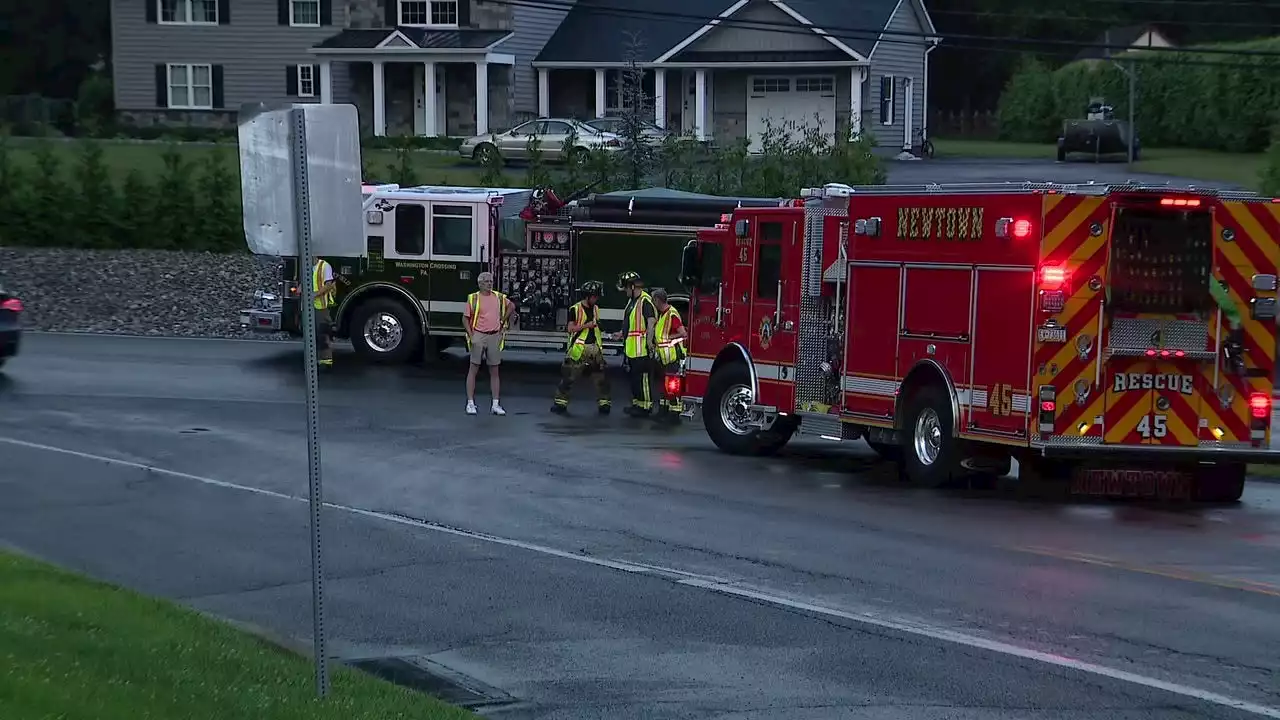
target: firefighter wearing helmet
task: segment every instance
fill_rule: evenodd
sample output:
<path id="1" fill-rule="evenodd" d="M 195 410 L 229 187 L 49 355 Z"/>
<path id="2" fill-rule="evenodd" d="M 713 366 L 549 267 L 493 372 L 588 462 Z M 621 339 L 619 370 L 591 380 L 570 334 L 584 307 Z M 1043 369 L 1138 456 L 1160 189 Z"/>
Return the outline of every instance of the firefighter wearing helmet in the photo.
<path id="1" fill-rule="evenodd" d="M 618 289 L 626 293 L 629 299 L 624 312 L 622 331 L 612 335 L 611 339 L 624 341 L 624 355 L 632 393 L 632 402 L 625 412 L 631 417 L 648 418 L 653 408 L 653 362 L 651 357 L 656 347 L 655 338 L 657 315 L 654 303 L 644 288 L 644 282 L 639 274 L 633 271 L 621 274 L 618 279 Z"/>
<path id="2" fill-rule="evenodd" d="M 582 299 L 569 308 L 567 351 L 561 367 L 561 379 L 556 391 L 551 412 L 562 415 L 567 414 L 571 391 L 576 381 L 585 374 L 593 374 L 597 392 L 597 406 L 599 415 L 607 415 L 611 409 L 610 390 L 602 344 L 603 334 L 599 327 L 599 299 L 603 292 L 603 282 L 589 281 L 583 284 L 579 291 Z"/>

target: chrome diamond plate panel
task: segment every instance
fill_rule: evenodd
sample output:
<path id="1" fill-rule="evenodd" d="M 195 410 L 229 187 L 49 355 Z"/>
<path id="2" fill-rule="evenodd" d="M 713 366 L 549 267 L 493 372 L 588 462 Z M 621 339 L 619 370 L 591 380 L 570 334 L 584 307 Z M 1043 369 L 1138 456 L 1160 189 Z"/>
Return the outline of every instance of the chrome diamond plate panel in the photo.
<path id="1" fill-rule="evenodd" d="M 830 301 L 822 297 L 823 275 L 824 218 L 831 216 L 848 217 L 848 199 L 836 198 L 810 198 L 805 205 L 804 263 L 802 269 L 802 295 L 800 313 L 799 355 L 796 371 L 796 404 L 815 402 L 831 406 L 838 398 L 838 383 L 833 393 L 830 377 L 836 377 L 823 371 L 821 364 L 831 356 L 832 330 Z"/>
<path id="2" fill-rule="evenodd" d="M 1112 318 L 1109 336 L 1109 347 L 1114 350 L 1121 349 L 1129 349 L 1136 350 L 1156 347 L 1173 350 L 1196 352 L 1205 350 L 1208 333 L 1208 323 L 1201 320 L 1170 320 L 1146 318 Z"/>

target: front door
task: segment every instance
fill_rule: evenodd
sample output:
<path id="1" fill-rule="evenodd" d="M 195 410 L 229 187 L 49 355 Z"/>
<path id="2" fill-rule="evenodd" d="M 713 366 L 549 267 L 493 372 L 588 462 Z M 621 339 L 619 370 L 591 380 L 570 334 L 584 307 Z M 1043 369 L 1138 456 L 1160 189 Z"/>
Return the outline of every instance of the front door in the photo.
<path id="1" fill-rule="evenodd" d="M 725 243 L 731 243 L 733 239 L 729 232 L 717 232 L 714 239 L 699 239 L 700 263 L 700 277 L 698 287 L 690 288 L 693 296 L 687 319 L 690 337 L 688 347 L 690 353 L 714 356 L 727 341 L 724 327 L 727 317 L 721 309 L 721 303 L 728 300 L 732 291 L 730 284 L 731 273 L 727 271 L 726 263 L 732 256 L 726 252 Z"/>
<path id="2" fill-rule="evenodd" d="M 445 68 L 438 64 L 433 65 L 436 77 L 435 88 L 435 103 L 427 103 L 425 96 L 425 65 L 414 66 L 413 85 L 414 91 L 414 134 L 418 136 L 425 136 L 427 132 L 425 119 L 427 111 L 434 111 L 436 120 L 435 127 L 435 135 L 444 136 L 448 135 L 445 123 L 446 119 L 445 106 Z"/>
<path id="3" fill-rule="evenodd" d="M 761 215 L 749 231 L 754 240 L 751 251 L 754 271 L 749 287 L 743 289 L 749 295 L 749 336 L 748 349 L 763 387 L 767 382 L 792 383 L 796 350 L 799 302 L 798 268 L 792 266 L 798 256 L 798 227 L 796 218 Z"/>

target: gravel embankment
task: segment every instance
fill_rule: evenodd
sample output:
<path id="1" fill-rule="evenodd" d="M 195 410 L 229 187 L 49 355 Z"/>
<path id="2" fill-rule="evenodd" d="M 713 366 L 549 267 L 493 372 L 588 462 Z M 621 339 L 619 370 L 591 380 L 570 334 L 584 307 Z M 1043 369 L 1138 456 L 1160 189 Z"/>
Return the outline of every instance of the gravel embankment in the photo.
<path id="1" fill-rule="evenodd" d="M 127 250 L 105 251 L 8 247 L 0 247 L 0 284 L 24 300 L 24 325 L 32 330 L 162 336 L 231 338 L 288 339 L 284 333 L 256 333 L 239 326 L 239 311 L 250 305 L 255 289 L 275 289 L 277 259 L 246 254 L 226 255 L 192 252 Z"/>

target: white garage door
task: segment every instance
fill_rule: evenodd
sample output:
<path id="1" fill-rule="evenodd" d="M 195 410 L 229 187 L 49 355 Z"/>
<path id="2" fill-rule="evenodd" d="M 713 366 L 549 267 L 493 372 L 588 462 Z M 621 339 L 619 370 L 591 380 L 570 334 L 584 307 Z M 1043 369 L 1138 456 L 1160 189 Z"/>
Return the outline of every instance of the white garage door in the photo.
<path id="1" fill-rule="evenodd" d="M 834 137 L 836 112 L 835 77 L 826 75 L 804 75 L 800 76 L 753 76 L 748 78 L 747 119 L 747 130 L 753 153 L 761 150 L 761 138 L 770 127 L 776 132 L 784 128 L 787 135 L 797 140 L 804 138 L 806 128 L 810 128 L 820 120 L 822 130 L 827 137 Z"/>

